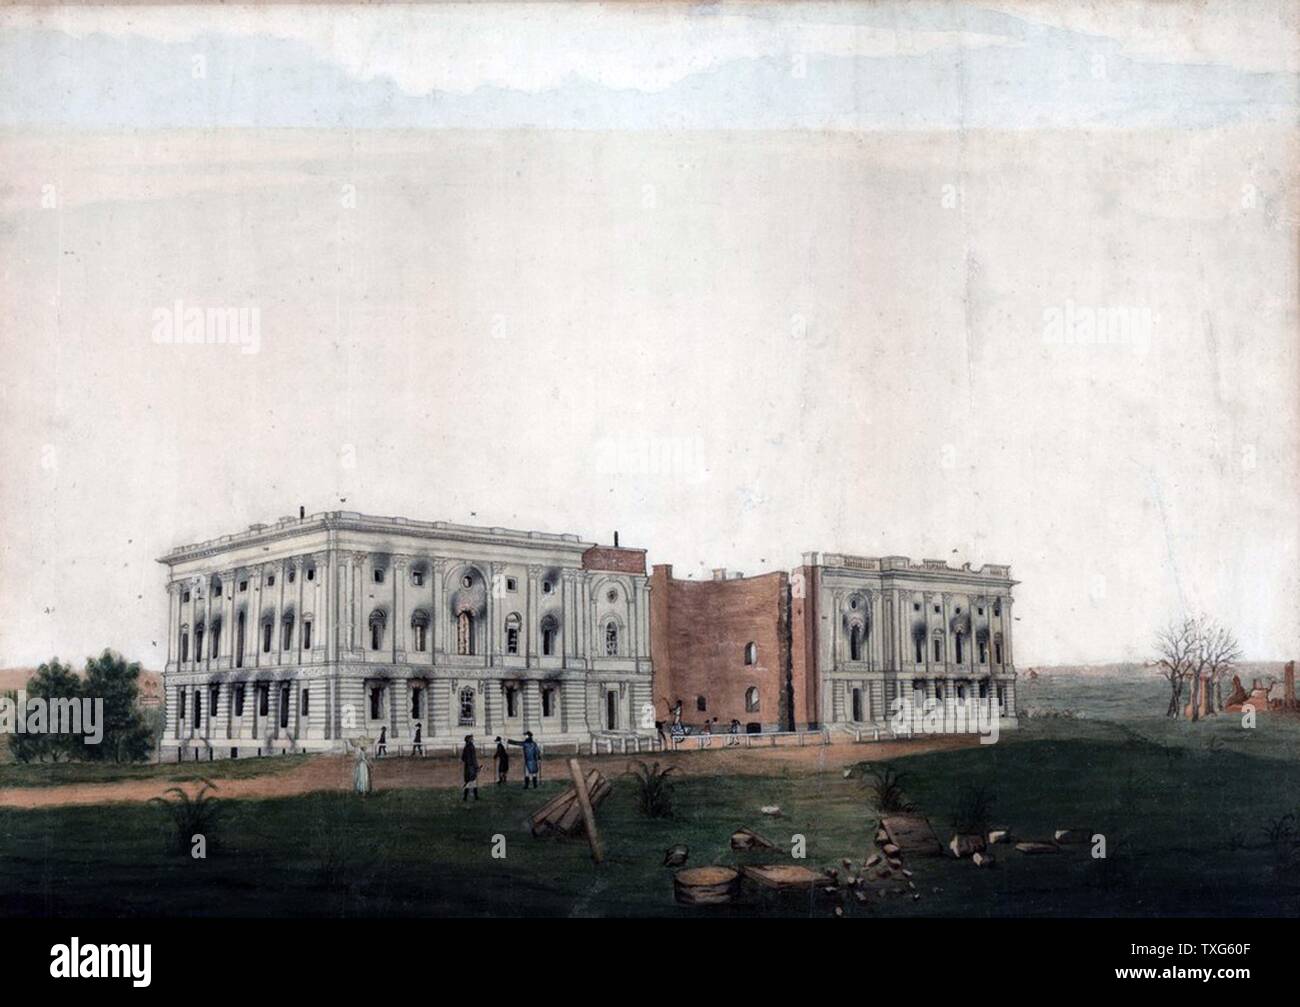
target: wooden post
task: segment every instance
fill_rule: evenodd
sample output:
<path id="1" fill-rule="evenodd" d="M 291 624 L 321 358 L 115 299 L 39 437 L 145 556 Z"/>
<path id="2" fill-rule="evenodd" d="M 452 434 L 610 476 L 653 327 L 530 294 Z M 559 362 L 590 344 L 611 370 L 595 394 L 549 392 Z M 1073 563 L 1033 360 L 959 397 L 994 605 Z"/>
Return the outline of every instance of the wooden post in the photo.
<path id="1" fill-rule="evenodd" d="M 586 781 L 577 758 L 570 758 L 569 763 L 569 768 L 584 821 L 588 841 L 591 848 L 594 861 L 599 864 L 603 859 L 603 853 L 587 786 Z"/>

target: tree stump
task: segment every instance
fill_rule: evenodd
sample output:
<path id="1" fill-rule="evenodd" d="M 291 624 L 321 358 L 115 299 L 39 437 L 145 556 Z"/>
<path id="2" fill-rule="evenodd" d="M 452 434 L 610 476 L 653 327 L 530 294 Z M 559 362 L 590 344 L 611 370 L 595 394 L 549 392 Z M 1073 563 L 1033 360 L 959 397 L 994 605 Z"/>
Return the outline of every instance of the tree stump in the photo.
<path id="1" fill-rule="evenodd" d="M 674 890 L 677 903 L 688 905 L 702 905 L 723 904 L 731 902 L 739 887 L 739 873 L 732 868 L 717 866 L 705 866 L 678 870 L 674 876 Z"/>

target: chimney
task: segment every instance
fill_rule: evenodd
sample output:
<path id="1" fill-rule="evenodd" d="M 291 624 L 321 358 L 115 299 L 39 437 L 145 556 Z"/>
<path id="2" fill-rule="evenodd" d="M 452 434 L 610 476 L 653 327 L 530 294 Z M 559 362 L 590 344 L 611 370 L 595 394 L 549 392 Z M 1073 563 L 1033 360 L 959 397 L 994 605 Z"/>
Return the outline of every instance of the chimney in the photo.
<path id="1" fill-rule="evenodd" d="M 614 548 L 619 548 L 619 534 L 617 530 L 614 530 L 613 541 Z"/>
<path id="2" fill-rule="evenodd" d="M 712 571 L 712 579 L 715 581 L 722 581 L 727 579 L 727 572 L 725 568 L 714 568 Z"/>
<path id="3" fill-rule="evenodd" d="M 299 510 L 299 519 L 301 520 L 305 519 L 305 506 L 300 505 Z"/>

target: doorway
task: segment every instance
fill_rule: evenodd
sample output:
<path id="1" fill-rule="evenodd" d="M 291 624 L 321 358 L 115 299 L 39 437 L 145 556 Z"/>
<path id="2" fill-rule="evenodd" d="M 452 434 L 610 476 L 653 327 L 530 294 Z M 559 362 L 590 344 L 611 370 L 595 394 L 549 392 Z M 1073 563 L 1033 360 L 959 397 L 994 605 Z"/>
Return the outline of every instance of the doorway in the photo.
<path id="1" fill-rule="evenodd" d="M 852 721 L 859 722 L 864 720 L 862 704 L 862 692 L 860 688 L 854 688 L 852 691 Z"/>
<path id="2" fill-rule="evenodd" d="M 618 726 L 617 709 L 617 693 L 611 690 L 606 693 L 606 709 L 607 729 L 611 731 L 617 730 Z"/>

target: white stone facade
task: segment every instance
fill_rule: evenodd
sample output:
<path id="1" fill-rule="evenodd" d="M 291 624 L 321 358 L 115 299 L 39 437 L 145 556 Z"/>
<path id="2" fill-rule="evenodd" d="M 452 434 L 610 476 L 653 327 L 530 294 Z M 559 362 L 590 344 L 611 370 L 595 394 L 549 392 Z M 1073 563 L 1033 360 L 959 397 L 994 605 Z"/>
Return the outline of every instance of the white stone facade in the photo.
<path id="1" fill-rule="evenodd" d="M 244 532 L 174 549 L 159 560 L 170 572 L 168 656 L 164 678 L 166 725 L 160 756 L 171 761 L 345 749 L 347 739 L 376 738 L 385 726 L 390 751 L 409 750 L 417 722 L 427 751 L 452 749 L 469 733 L 481 744 L 531 730 L 543 746 L 577 746 L 605 736 L 648 742 L 653 736 L 648 588 L 642 550 L 610 548 L 562 535 L 330 512 L 253 526 Z"/>
<path id="2" fill-rule="evenodd" d="M 811 634 L 818 685 L 816 715 L 823 725 L 886 726 L 900 697 L 919 707 L 927 700 L 997 700 L 1002 724 L 1013 727 L 1016 717 L 1012 581 L 1009 566 L 988 564 L 976 569 L 951 567 L 943 560 L 912 561 L 904 556 L 862 557 L 828 553 L 809 553 L 800 572 L 804 590 L 811 593 L 817 626 Z"/>

